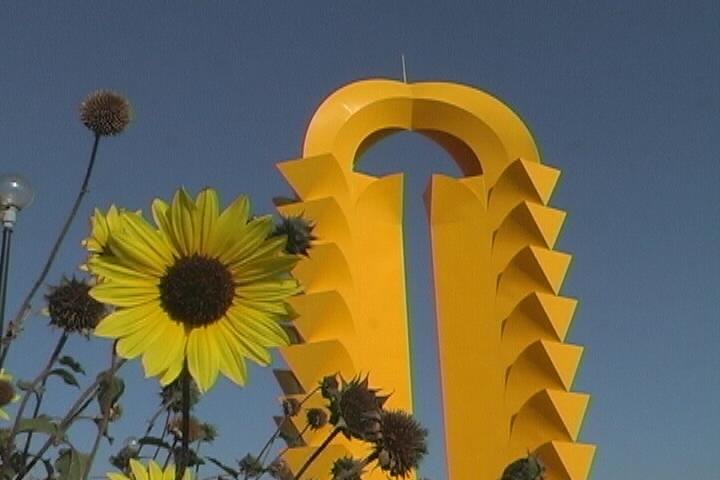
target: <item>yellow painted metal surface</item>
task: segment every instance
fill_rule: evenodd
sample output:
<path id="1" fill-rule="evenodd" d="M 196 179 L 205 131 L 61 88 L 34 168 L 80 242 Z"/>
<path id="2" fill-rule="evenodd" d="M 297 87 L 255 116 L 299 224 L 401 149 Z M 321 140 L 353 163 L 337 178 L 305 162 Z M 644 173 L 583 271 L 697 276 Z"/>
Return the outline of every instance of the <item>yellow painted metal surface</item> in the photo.
<path id="1" fill-rule="evenodd" d="M 355 162 L 369 146 L 395 131 L 410 130 L 428 136 L 446 149 L 465 174 L 461 179 L 434 174 L 425 198 L 430 226 L 449 480 L 498 479 L 507 463 L 534 450 L 548 467 L 547 480 L 586 480 L 596 448 L 575 442 L 590 396 L 570 391 L 583 348 L 563 342 L 577 302 L 559 293 L 571 256 L 552 249 L 566 214 L 547 205 L 560 171 L 541 164 L 533 138 L 518 116 L 500 101 L 477 89 L 453 83 L 405 83 L 388 80 L 365 80 L 347 86 L 333 93 L 317 110 L 307 131 L 302 158 L 279 164 L 279 168 L 298 196 L 297 202 L 278 207 L 283 215 L 302 214 L 316 222 L 317 241 L 308 258 L 301 261 L 294 272 L 306 292 L 293 300 L 297 328 L 304 342 L 281 350 L 291 372 L 284 372 L 282 385 L 288 396 L 313 389 L 324 375 L 339 372 L 347 378 L 369 371 L 373 384 L 393 392 L 387 407 L 413 410 L 403 245 L 403 178 L 401 173 L 378 178 L 354 171 Z M 327 478 L 332 459 L 347 452 L 362 455 L 357 446 L 341 440 L 322 457 L 308 477 Z M 327 430 L 306 436 L 307 446 L 288 451 L 290 465 L 297 467 L 327 434 Z M 378 470 L 370 478 L 385 478 Z"/>

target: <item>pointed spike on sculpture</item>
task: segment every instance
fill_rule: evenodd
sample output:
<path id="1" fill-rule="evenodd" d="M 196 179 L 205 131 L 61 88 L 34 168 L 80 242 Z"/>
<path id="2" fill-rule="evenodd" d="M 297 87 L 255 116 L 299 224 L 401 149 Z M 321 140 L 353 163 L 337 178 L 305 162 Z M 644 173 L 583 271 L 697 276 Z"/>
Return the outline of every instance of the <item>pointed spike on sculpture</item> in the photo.
<path id="1" fill-rule="evenodd" d="M 556 334 L 558 341 L 564 341 L 575 313 L 578 303 L 576 299 L 543 293 L 537 292 L 533 296 L 533 301 L 527 305 L 541 308 L 541 312 L 534 308 L 531 311 L 534 318 L 543 318 L 547 320 L 552 327 Z"/>
<path id="2" fill-rule="evenodd" d="M 539 341 L 554 369 L 566 390 L 570 390 L 582 356 L 584 348 L 580 346 L 555 342 Z"/>
<path id="3" fill-rule="evenodd" d="M 546 248 L 553 248 L 566 217 L 566 212 L 556 209 L 528 202 L 524 202 L 525 207 L 532 217 L 537 230 L 544 240 Z"/>
<path id="4" fill-rule="evenodd" d="M 573 392 L 565 392 L 553 390 L 547 390 L 548 396 L 557 414 L 562 421 L 564 426 L 572 441 L 576 441 L 589 403 L 590 395 Z"/>
<path id="5" fill-rule="evenodd" d="M 302 258 L 293 271 L 293 275 L 301 284 L 306 293 L 337 290 L 341 292 L 352 288 L 353 281 L 348 263 L 342 251 L 336 244 L 330 243 L 313 245 L 310 258 Z"/>
<path id="6" fill-rule="evenodd" d="M 291 297 L 288 301 L 292 308 L 297 312 L 298 316 L 293 323 L 306 341 L 312 342 L 345 337 L 355 333 L 352 321 L 352 315 L 343 296 L 337 291 L 324 291 Z"/>
<path id="7" fill-rule="evenodd" d="M 338 373 L 345 378 L 352 378 L 356 373 L 353 363 L 345 347 L 338 340 L 329 340 L 320 342 L 297 345 L 280 348 L 280 352 L 289 367 L 294 373 L 299 383 L 304 391 L 311 391 L 316 388 L 321 379 L 328 375 Z"/>
<path id="8" fill-rule="evenodd" d="M 556 185 L 560 175 L 560 170 L 535 162 L 528 162 L 521 159 L 519 163 L 521 170 L 532 185 L 539 198 L 545 206 L 548 203 Z"/>
<path id="9" fill-rule="evenodd" d="M 306 158 L 282 162 L 276 165 L 301 200 L 310 200 L 329 196 L 333 196 L 341 198 L 346 196 L 348 192 L 348 184 L 341 167 L 332 155 L 327 154 Z"/>
<path id="10" fill-rule="evenodd" d="M 538 273 L 537 266 L 542 274 L 547 283 L 552 289 L 555 294 L 559 293 L 572 257 L 568 254 L 551 250 L 534 247 L 528 247 L 534 262 L 525 264 L 531 269 L 527 272 Z"/>
<path id="11" fill-rule="evenodd" d="M 546 476 L 547 480 L 586 480 L 589 478 L 592 462 L 595 455 L 596 447 L 592 445 L 577 443 L 554 441 L 545 444 L 536 450 L 536 453 L 546 468 Z"/>

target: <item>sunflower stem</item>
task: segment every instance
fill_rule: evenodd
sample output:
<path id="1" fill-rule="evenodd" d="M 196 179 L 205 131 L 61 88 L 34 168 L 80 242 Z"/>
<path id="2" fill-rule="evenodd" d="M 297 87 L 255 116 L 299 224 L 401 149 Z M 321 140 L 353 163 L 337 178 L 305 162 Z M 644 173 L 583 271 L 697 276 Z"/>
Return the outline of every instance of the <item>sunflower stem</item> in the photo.
<path id="1" fill-rule="evenodd" d="M 300 480 L 302 476 L 309 467 L 325 449 L 332 441 L 342 430 L 341 428 L 335 428 L 328 436 L 319 447 L 315 450 L 305 462 L 299 470 L 297 474 L 295 475 L 294 480 Z"/>
<path id="2" fill-rule="evenodd" d="M 91 451 L 87 461 L 85 470 L 82 477 L 83 480 L 87 480 L 93 463 L 99 448 L 102 439 L 106 434 L 106 432 L 112 407 L 110 403 L 112 401 L 109 397 L 107 401 L 100 405 L 102 416 L 100 424 L 98 426 L 98 431 Z M 107 382 L 112 382 L 117 368 L 116 366 L 118 358 L 116 354 L 116 341 L 112 348 L 111 357 L 111 364 L 109 372 L 109 378 L 105 377 Z"/>
<path id="3" fill-rule="evenodd" d="M 182 375 L 182 439 L 181 450 L 182 452 L 178 467 L 176 471 L 176 480 L 182 479 L 189 462 L 189 454 L 190 450 L 189 445 L 190 421 L 190 376 L 186 361 Z"/>
<path id="4" fill-rule="evenodd" d="M 6 332 L 0 332 L 3 338 L 0 344 L 2 351 L 0 354 L 0 368 L 2 368 L 12 341 L 14 338 L 14 327 L 20 324 L 23 320 L 27 312 L 31 311 L 31 302 L 47 276 L 54 261 L 59 251 L 61 245 L 69 230 L 71 225 L 75 218 L 84 197 L 88 192 L 88 187 L 95 162 L 100 138 L 96 133 L 89 161 L 82 184 L 71 209 L 55 242 L 46 261 L 44 266 L 32 287 L 24 299 L 15 317 L 9 325 Z"/>

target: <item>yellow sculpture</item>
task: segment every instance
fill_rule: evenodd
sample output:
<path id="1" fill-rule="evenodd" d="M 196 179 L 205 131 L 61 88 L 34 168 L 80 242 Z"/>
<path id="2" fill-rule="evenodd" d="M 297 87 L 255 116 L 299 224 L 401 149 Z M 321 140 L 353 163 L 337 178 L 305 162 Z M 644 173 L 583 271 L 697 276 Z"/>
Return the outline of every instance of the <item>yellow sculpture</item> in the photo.
<path id="1" fill-rule="evenodd" d="M 547 467 L 549 480 L 580 480 L 588 477 L 595 446 L 575 443 L 590 396 L 570 391 L 583 348 L 563 343 L 577 301 L 558 295 L 571 256 L 552 250 L 566 213 L 546 206 L 560 171 L 540 164 L 538 150 L 526 126 L 506 105 L 482 91 L 454 83 L 405 83 L 387 80 L 366 80 L 336 90 L 317 110 L 307 131 L 302 158 L 278 165 L 300 200 L 278 208 L 285 216 L 302 214 L 316 223 L 317 240 L 309 258 L 301 260 L 294 272 L 306 291 L 292 302 L 299 316 L 295 323 L 303 342 L 281 350 L 290 370 L 277 373 L 286 396 L 312 390 L 325 375 L 339 371 L 346 379 L 369 371 L 373 385 L 393 390 L 387 407 L 412 410 L 412 397 L 403 246 L 403 174 L 378 178 L 354 171 L 354 163 L 369 146 L 397 130 L 412 130 L 433 139 L 450 153 L 466 177 L 458 179 L 434 174 L 425 199 L 430 221 L 449 480 L 497 480 L 508 462 L 535 451 Z M 333 459 L 353 451 L 354 446 L 340 439 L 308 470 L 307 478 L 327 478 Z M 295 469 L 326 436 L 327 431 L 306 434 L 307 447 L 289 449 L 286 458 Z"/>

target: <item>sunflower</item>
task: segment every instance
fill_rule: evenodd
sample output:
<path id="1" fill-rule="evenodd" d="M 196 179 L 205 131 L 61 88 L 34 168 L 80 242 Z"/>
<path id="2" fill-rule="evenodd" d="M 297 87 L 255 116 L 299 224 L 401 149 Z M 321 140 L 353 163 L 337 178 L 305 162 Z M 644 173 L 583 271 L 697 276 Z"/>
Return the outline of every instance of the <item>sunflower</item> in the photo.
<path id="1" fill-rule="evenodd" d="M 141 355 L 146 376 L 159 376 L 162 385 L 167 385 L 178 377 L 185 366 L 201 391 L 208 391 L 220 372 L 239 385 L 244 385 L 247 377 L 245 358 L 250 359 L 261 365 L 269 365 L 271 358 L 267 348 L 289 344 L 288 337 L 280 322 L 289 319 L 290 311 L 284 300 L 299 292 L 298 283 L 288 274 L 299 258 L 284 252 L 285 237 L 271 237 L 274 227 L 271 216 L 250 218 L 250 205 L 247 197 L 239 197 L 220 213 L 218 193 L 212 189 L 205 189 L 193 200 L 183 189 L 179 189 L 170 204 L 158 199 L 153 202 L 152 211 L 156 228 L 149 224 L 140 214 L 117 209 L 111 225 L 109 212 L 92 232 L 96 242 L 88 242 L 88 269 L 101 280 L 89 293 L 97 300 L 115 306 L 116 310 L 101 321 L 94 331 L 97 336 L 117 339 L 117 354 L 130 360 Z"/>
<path id="2" fill-rule="evenodd" d="M 169 465 L 163 469 L 159 464 L 151 460 L 147 467 L 140 462 L 134 459 L 130 459 L 129 463 L 131 472 L 131 477 L 123 474 L 111 472 L 106 474 L 109 480 L 175 480 L 175 465 Z M 183 480 L 191 480 L 192 476 L 190 470 L 186 469 L 183 476 Z"/>
<path id="3" fill-rule="evenodd" d="M 0 419 L 9 420 L 9 415 L 2 409 L 11 403 L 16 402 L 20 399 L 16 392 L 12 381 L 13 377 L 9 374 L 5 373 L 5 369 L 0 369 Z"/>

